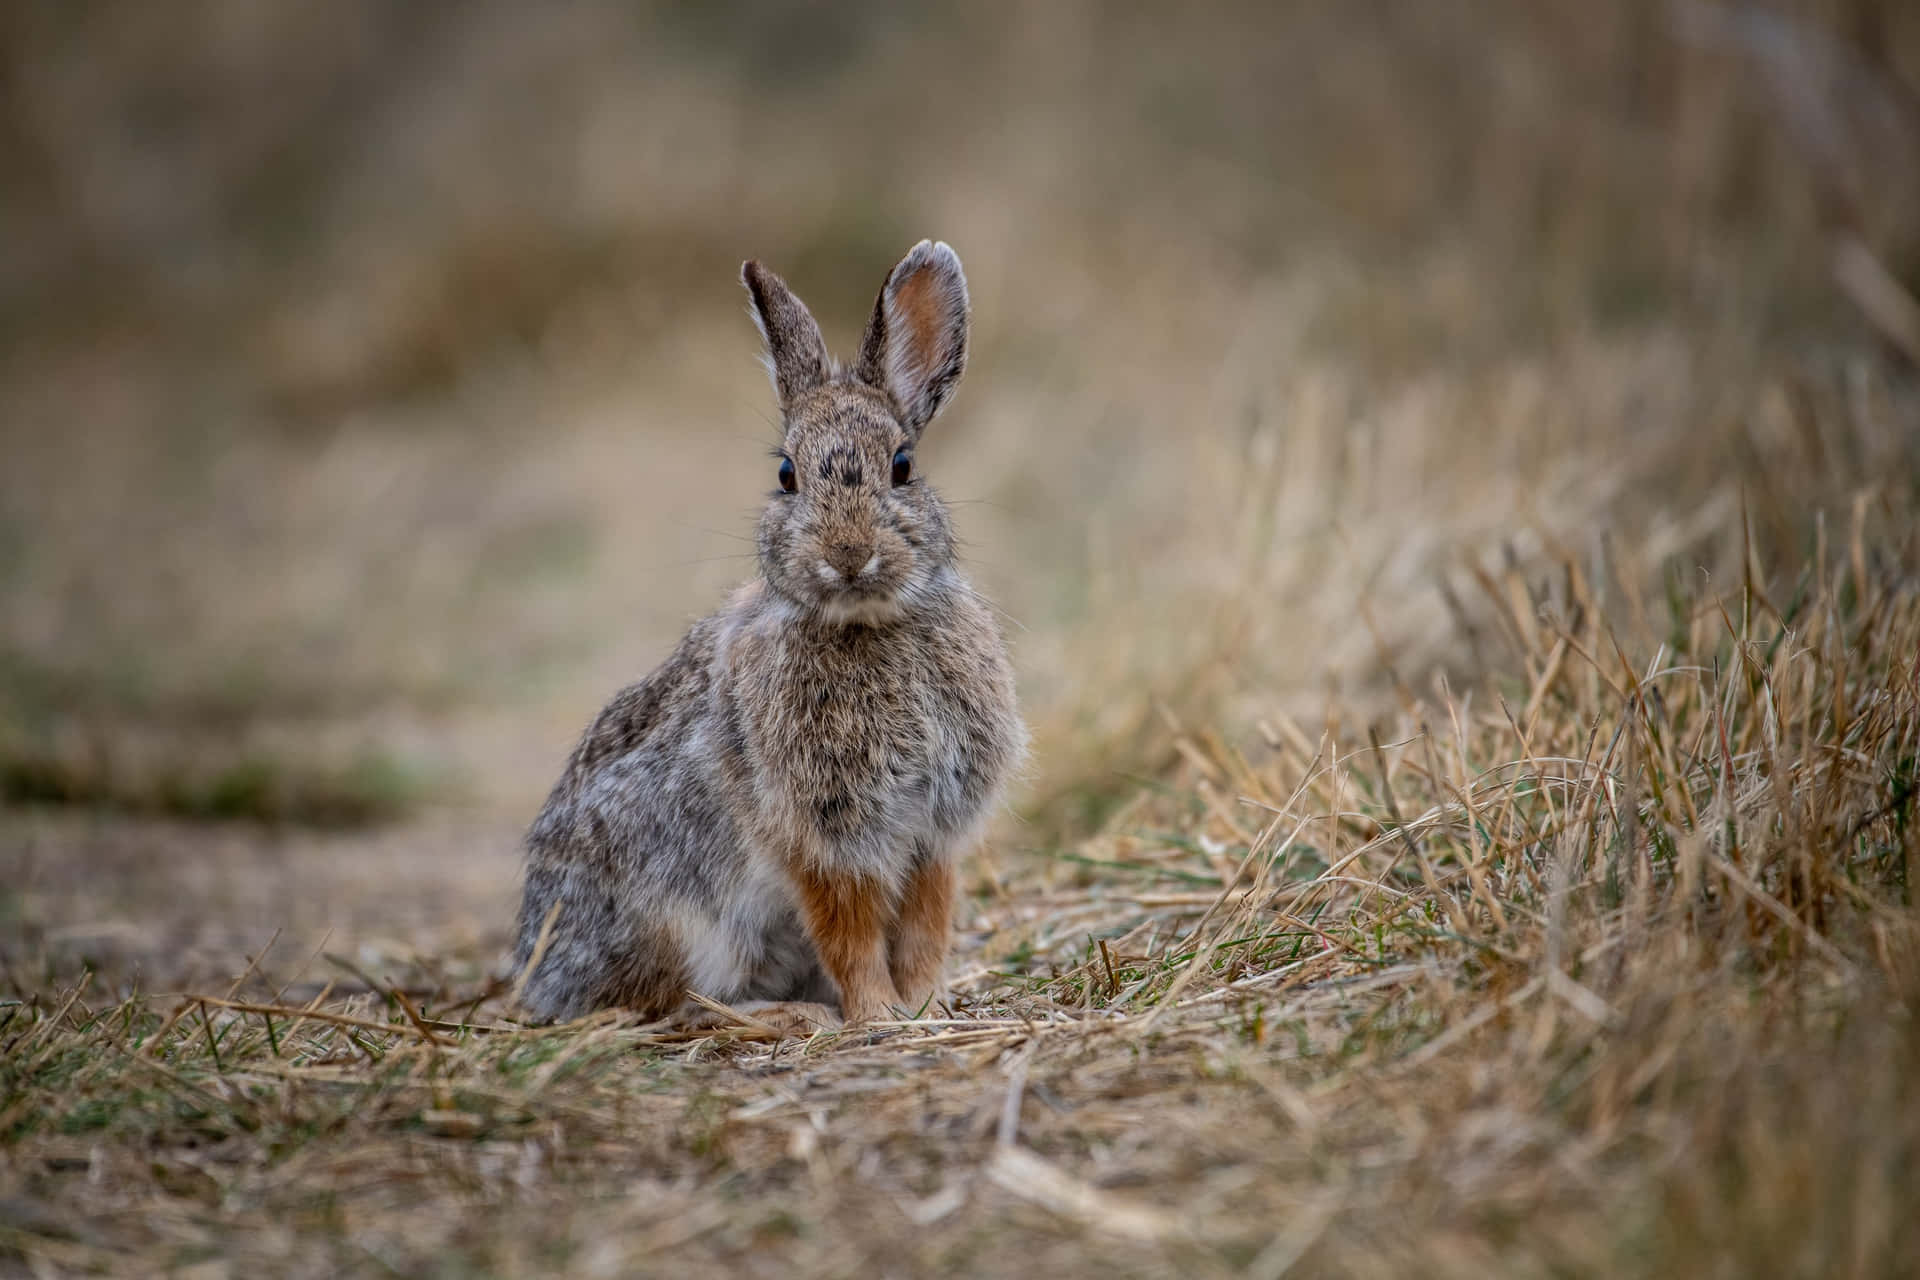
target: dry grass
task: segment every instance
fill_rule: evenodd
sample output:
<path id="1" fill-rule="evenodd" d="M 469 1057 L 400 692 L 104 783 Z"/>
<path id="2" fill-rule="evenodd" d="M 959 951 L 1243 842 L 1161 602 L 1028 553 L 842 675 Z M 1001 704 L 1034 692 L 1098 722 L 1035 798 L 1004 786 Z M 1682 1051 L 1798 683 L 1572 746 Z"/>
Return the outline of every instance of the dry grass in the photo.
<path id="1" fill-rule="evenodd" d="M 0 1274 L 766 1274 L 1893 1275 L 1920 1272 L 1919 930 L 1911 885 L 1920 807 L 1920 397 L 1907 337 L 1920 234 L 1920 172 L 1895 162 L 1920 63 L 1920 13 L 1905 5 L 1797 3 L 1776 29 L 1739 5 L 1196 6 L 1174 27 L 1144 9 L 1051 5 L 750 14 L 732 6 L 399 9 L 342 3 L 253 19 L 216 4 L 165 20 L 207 38 L 164 42 L 146 4 L 8 11 L 0 169 L 21 179 L 0 245 L 0 1175 Z M 558 1029 L 520 1027 L 490 976 L 514 905 L 516 838 L 586 716 L 747 570 L 739 538 L 763 488 L 766 393 L 730 276 L 749 251 L 783 267 L 843 347 L 885 263 L 925 232 L 960 245 L 975 289 L 977 343 L 965 390 L 927 445 L 977 578 L 1005 608 L 1036 743 L 1034 776 L 970 870 L 948 1002 L 920 1021 L 773 1044 L 752 1025 L 686 1038 L 611 1013 Z"/>

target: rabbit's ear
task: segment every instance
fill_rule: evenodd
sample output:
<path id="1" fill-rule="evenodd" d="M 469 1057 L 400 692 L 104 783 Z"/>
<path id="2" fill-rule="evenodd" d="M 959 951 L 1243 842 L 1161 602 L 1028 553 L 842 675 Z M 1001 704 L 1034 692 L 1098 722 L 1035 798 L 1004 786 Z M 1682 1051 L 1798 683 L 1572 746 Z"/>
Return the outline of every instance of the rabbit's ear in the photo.
<path id="1" fill-rule="evenodd" d="M 862 344 L 856 376 L 891 396 L 910 435 L 916 439 L 950 396 L 966 365 L 970 302 L 961 263 L 948 244 L 922 241 L 892 270 L 882 288 Z"/>
<path id="2" fill-rule="evenodd" d="M 742 279 L 750 295 L 752 315 L 767 344 L 767 363 L 782 411 L 788 408 L 799 395 L 827 381 L 831 374 L 831 362 L 820 330 L 813 316 L 782 279 L 753 259 L 743 263 Z"/>

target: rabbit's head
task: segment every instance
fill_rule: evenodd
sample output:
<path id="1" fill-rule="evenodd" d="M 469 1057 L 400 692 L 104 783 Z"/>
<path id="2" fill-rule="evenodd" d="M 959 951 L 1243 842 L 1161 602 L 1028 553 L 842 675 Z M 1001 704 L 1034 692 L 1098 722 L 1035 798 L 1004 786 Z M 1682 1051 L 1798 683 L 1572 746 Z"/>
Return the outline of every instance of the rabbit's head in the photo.
<path id="1" fill-rule="evenodd" d="M 854 368 L 842 371 L 830 357 L 814 317 L 779 277 L 752 260 L 742 267 L 753 314 L 767 342 L 768 362 L 783 419 L 775 489 L 758 529 L 759 561 L 768 585 L 782 598 L 827 622 L 879 624 L 895 618 L 934 589 L 953 561 L 953 542 L 945 506 L 920 476 L 915 452 L 925 428 L 950 395 L 966 365 L 969 298 L 959 258 L 947 244 L 922 241 L 894 268 L 882 286 Z"/>

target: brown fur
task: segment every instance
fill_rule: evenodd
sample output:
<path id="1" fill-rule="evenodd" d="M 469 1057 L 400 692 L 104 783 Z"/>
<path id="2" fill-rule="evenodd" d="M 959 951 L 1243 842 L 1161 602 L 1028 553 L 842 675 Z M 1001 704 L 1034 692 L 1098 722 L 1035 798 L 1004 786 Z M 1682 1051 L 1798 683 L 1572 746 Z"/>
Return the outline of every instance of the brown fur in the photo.
<path id="1" fill-rule="evenodd" d="M 897 295 L 897 305 L 912 337 L 906 347 L 907 366 L 917 372 L 927 371 L 934 367 L 936 360 L 935 343 L 938 337 L 935 307 L 934 287 L 927 273 L 921 272 L 902 282 Z"/>
<path id="2" fill-rule="evenodd" d="M 906 884 L 889 935 L 889 963 L 895 989 L 908 1007 L 919 1010 L 938 994 L 937 990 L 950 939 L 950 918 L 956 886 L 956 869 L 945 860 L 927 859 L 917 865 Z"/>
<path id="3" fill-rule="evenodd" d="M 628 947 L 615 950 L 610 957 L 600 998 L 596 1003 L 630 1008 L 651 1017 L 664 1017 L 677 1010 L 684 1001 L 687 978 L 680 950 L 672 938 L 661 932 L 638 931 L 630 938 Z"/>
<path id="4" fill-rule="evenodd" d="M 885 1016 L 901 1002 L 890 975 L 886 935 L 890 913 L 887 886 L 855 876 L 837 875 L 801 857 L 790 866 L 803 918 L 826 969 L 841 991 L 843 1013 L 853 1021 Z"/>
<path id="5" fill-rule="evenodd" d="M 810 1002 L 837 1001 L 850 1019 L 879 1017 L 906 997 L 919 1005 L 937 984 L 947 944 L 955 858 L 976 838 L 1025 748 L 1011 672 L 993 615 L 959 572 L 948 514 L 911 454 L 965 368 L 969 303 L 959 261 L 947 246 L 922 242 L 887 276 L 852 372 L 836 371 L 810 313 L 775 274 L 752 262 L 742 272 L 767 345 L 793 487 L 771 492 L 757 532 L 760 576 L 692 628 L 666 664 L 613 700 L 585 735 L 531 831 L 516 966 L 528 967 L 546 914 L 560 904 L 550 945 L 526 980 L 524 1001 L 536 1016 L 568 1016 L 611 1002 L 659 1013 L 690 988 L 727 1004 L 786 1002 L 801 1021 L 819 1022 Z M 895 458 L 907 459 L 907 478 L 894 484 Z"/>

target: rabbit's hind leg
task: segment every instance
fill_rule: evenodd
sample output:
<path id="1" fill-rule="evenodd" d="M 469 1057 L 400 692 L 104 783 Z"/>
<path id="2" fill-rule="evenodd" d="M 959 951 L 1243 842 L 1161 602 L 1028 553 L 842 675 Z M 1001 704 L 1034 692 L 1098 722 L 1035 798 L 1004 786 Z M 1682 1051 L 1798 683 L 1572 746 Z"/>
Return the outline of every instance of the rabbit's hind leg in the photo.
<path id="1" fill-rule="evenodd" d="M 840 1015 L 826 1004 L 804 1001 L 748 1000 L 729 1005 L 723 1010 L 689 1002 L 674 1015 L 670 1023 L 675 1030 L 696 1032 L 743 1026 L 754 1029 L 769 1028 L 783 1038 L 805 1038 L 820 1031 L 837 1029 L 843 1025 Z"/>
<path id="2" fill-rule="evenodd" d="M 524 979 L 520 1004 L 531 1021 L 545 1023 L 567 1020 L 606 1007 L 623 1007 L 653 1018 L 667 1017 L 682 1003 L 687 985 L 687 962 L 677 941 L 663 932 L 647 930 L 616 933 L 607 928 L 576 928 L 563 923 L 543 951 L 538 951 L 522 964 L 539 963 Z"/>
<path id="3" fill-rule="evenodd" d="M 683 999 L 687 984 L 688 963 L 680 944 L 664 930 L 646 930 L 633 933 L 608 949 L 603 991 L 598 1005 L 625 1007 L 652 1017 L 666 1017 Z"/>

